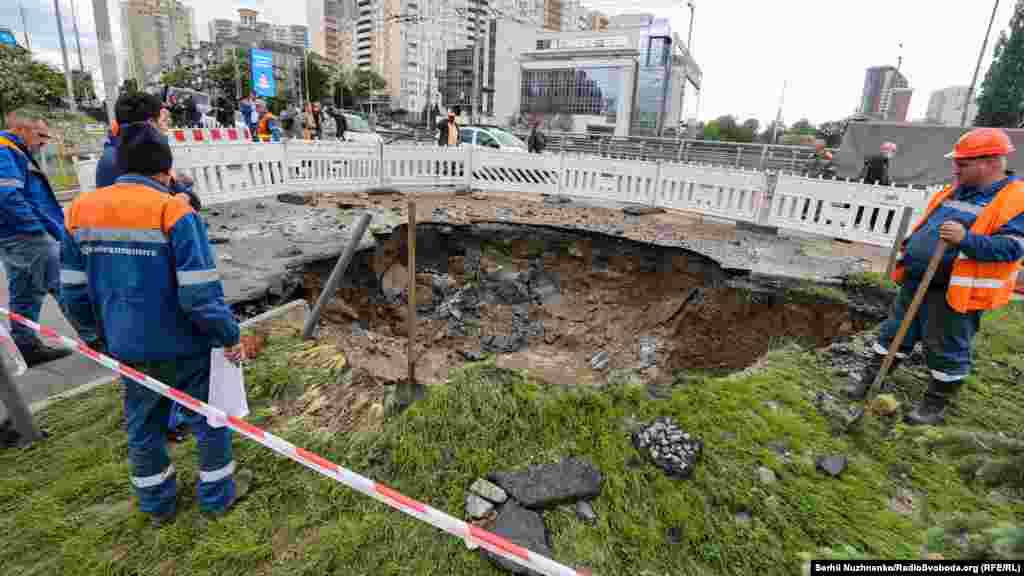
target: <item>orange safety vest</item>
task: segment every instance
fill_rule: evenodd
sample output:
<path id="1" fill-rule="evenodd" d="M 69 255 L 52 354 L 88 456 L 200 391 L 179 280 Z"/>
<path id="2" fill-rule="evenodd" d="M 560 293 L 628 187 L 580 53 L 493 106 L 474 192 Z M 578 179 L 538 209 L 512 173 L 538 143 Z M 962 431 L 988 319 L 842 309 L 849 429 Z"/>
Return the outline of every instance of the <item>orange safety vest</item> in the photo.
<path id="1" fill-rule="evenodd" d="M 970 259 L 961 251 L 955 260 L 947 293 L 947 301 L 950 307 L 960 313 L 998 308 L 1010 302 L 1017 281 L 1017 274 L 1021 267 L 1021 260 L 1013 262 L 981 262 Z M 969 231 L 978 235 L 990 235 L 1024 212 L 1024 181 L 1013 181 L 1000 191 L 989 205 L 983 208 Z M 923 216 L 915 225 L 908 237 L 925 223 L 933 211 L 954 194 L 955 188 L 947 186 L 930 200 Z M 903 282 L 906 267 L 898 263 L 892 274 L 892 279 L 899 284 Z"/>
<path id="2" fill-rule="evenodd" d="M 271 140 L 271 132 L 269 124 L 272 119 L 274 118 L 272 114 L 268 112 L 258 123 L 257 131 L 257 135 L 260 140 L 265 142 Z"/>

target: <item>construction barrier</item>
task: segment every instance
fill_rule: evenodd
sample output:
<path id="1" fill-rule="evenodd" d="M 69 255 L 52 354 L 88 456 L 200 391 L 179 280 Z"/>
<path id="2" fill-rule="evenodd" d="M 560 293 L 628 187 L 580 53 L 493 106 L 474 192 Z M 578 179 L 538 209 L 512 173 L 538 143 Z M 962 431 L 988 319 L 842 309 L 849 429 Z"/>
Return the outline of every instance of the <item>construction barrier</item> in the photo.
<path id="1" fill-rule="evenodd" d="M 328 477 L 410 516 L 451 534 L 464 541 L 471 548 L 480 547 L 517 564 L 548 576 L 590 576 L 589 572 L 575 570 L 513 543 L 495 534 L 456 518 L 319 456 L 236 417 L 228 416 L 220 410 L 106 355 L 99 353 L 82 343 L 1 307 L 0 314 L 29 328 L 49 341 L 57 342 L 115 372 L 217 423 L 221 423 L 245 437 L 324 476 Z"/>
<path id="2" fill-rule="evenodd" d="M 469 146 L 441 147 L 430 144 L 391 144 L 290 140 L 282 142 L 253 143 L 243 138 L 243 131 L 228 129 L 175 130 L 172 140 L 176 171 L 192 176 L 204 206 L 289 192 L 343 192 L 381 186 L 463 187 L 496 192 L 543 193 L 605 201 L 639 204 L 884 246 L 893 245 L 904 207 L 910 206 L 919 216 L 933 191 L 864 184 L 850 181 L 814 179 L 785 173 L 775 174 L 727 166 L 607 158 L 574 154 L 527 154 Z M 79 180 L 84 191 L 94 188 L 96 160 L 78 161 Z"/>

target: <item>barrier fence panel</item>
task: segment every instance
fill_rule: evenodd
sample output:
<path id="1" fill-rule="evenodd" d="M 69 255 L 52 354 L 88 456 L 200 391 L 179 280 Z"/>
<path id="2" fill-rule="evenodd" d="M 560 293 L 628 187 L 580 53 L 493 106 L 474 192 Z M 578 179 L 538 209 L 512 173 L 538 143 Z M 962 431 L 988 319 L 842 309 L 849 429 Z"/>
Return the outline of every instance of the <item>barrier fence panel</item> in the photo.
<path id="1" fill-rule="evenodd" d="M 705 215 L 749 222 L 756 222 L 767 194 L 767 180 L 763 173 L 752 171 L 743 171 L 714 167 L 694 165 L 664 164 L 661 168 L 656 207 L 701 213 Z"/>
<path id="2" fill-rule="evenodd" d="M 383 172 L 383 183 L 390 185 L 461 186 L 466 183 L 467 166 L 471 161 L 469 157 L 472 152 L 468 147 L 441 147 L 429 145 L 409 144 L 384 145 L 382 158 Z"/>
<path id="3" fill-rule="evenodd" d="M 341 142 L 303 141 L 290 141 L 285 145 L 288 173 L 288 189 L 295 193 L 361 190 L 378 184 L 380 179 L 380 150 L 377 144 Z"/>
<path id="4" fill-rule="evenodd" d="M 653 162 L 648 162 L 589 157 L 580 155 L 566 155 L 561 178 L 561 193 L 566 195 L 612 201 L 653 204 L 658 173 L 659 165 Z"/>
<path id="5" fill-rule="evenodd" d="M 95 190 L 97 166 L 99 161 L 98 159 L 88 158 L 79 160 L 76 164 L 76 170 L 78 177 L 79 187 L 81 191 Z"/>
<path id="6" fill-rule="evenodd" d="M 195 181 L 194 190 L 206 206 L 276 194 L 286 189 L 284 144 L 270 143 L 255 145 L 247 143 L 226 143 L 217 145 L 174 146 L 175 171 L 192 177 Z"/>
<path id="7" fill-rule="evenodd" d="M 557 194 L 559 175 L 562 169 L 562 159 L 556 155 L 538 155 L 478 148 L 472 153 L 473 169 L 472 174 L 474 187 L 489 191 L 498 191 Z"/>
<path id="8" fill-rule="evenodd" d="M 814 179 L 780 173 L 771 204 L 760 224 L 826 235 L 830 237 L 888 247 L 894 243 L 904 206 L 912 206 L 919 215 L 933 190 L 922 191 L 904 188 L 876 186 L 847 181 Z"/>

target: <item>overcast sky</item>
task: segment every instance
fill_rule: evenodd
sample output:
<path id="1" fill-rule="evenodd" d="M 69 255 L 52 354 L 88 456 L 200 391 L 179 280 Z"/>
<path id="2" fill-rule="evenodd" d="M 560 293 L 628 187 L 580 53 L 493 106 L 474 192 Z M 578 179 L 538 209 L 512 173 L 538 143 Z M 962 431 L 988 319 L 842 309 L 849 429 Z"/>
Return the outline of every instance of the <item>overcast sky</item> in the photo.
<path id="1" fill-rule="evenodd" d="M 931 91 L 970 82 L 993 5 L 993 0 L 951 1 L 919 0 L 867 0 L 836 2 L 825 0 L 697 0 L 692 52 L 704 72 L 704 87 L 699 113 L 701 120 L 732 113 L 742 120 L 754 116 L 764 125 L 776 116 L 784 80 L 788 82 L 783 110 L 784 122 L 791 123 L 805 116 L 814 123 L 843 118 L 853 112 L 860 99 L 866 67 L 896 63 L 903 42 L 901 69 L 914 89 L 909 119 L 923 118 Z M 280 24 L 307 24 L 304 0 L 185 0 L 196 12 L 196 31 L 206 40 L 208 21 L 218 17 L 233 18 L 238 6 L 260 8 L 263 19 Z M 20 0 L 25 8 L 33 51 L 50 63 L 61 65 L 53 0 Z M 609 13 L 648 12 L 670 18 L 673 29 L 685 42 L 690 12 L 683 0 L 583 0 L 586 5 Z M 78 67 L 71 17 L 71 1 L 77 2 L 78 20 L 86 68 L 98 69 L 92 0 L 61 0 L 71 66 Z M 1001 0 L 979 78 L 979 85 L 990 62 L 998 32 L 1007 29 L 1015 1 Z M 24 41 L 18 0 L 0 0 L 0 25 L 13 28 L 20 41 Z M 107 0 L 113 22 L 114 42 L 119 44 L 119 0 Z M 696 98 L 687 97 L 688 105 L 695 105 Z"/>

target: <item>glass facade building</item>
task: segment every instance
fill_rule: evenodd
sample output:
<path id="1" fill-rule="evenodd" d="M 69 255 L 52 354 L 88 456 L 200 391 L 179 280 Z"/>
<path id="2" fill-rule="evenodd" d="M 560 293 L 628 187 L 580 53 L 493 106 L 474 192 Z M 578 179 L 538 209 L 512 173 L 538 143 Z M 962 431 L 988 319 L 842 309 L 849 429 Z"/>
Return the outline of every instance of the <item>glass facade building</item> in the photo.
<path id="1" fill-rule="evenodd" d="M 523 70 L 521 77 L 521 112 L 527 113 L 598 115 L 608 117 L 611 122 L 615 121 L 621 90 L 623 71 L 622 66 L 597 67 L 581 66 L 576 68 L 532 70 Z"/>

